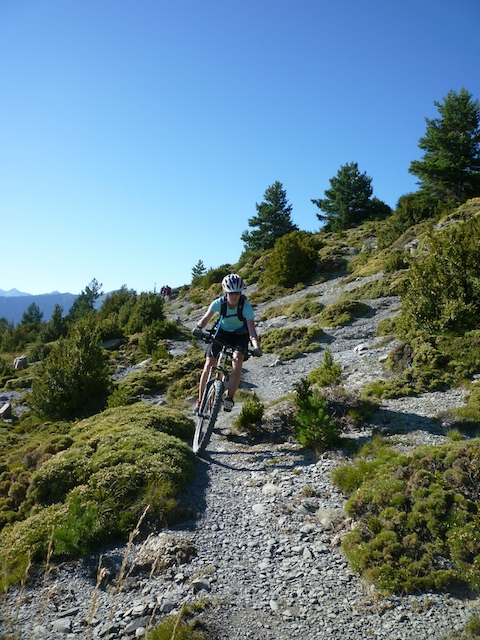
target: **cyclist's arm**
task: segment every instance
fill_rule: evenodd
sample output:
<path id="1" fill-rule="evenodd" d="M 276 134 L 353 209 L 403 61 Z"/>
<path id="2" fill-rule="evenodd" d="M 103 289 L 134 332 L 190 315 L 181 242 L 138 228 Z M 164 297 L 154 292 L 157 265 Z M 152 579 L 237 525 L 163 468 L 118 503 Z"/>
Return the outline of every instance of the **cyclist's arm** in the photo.
<path id="1" fill-rule="evenodd" d="M 260 347 L 260 343 L 256 330 L 255 323 L 253 319 L 250 319 L 246 321 L 249 334 L 252 344 L 255 349 Z"/>
<path id="2" fill-rule="evenodd" d="M 197 327 L 204 329 L 214 314 L 215 312 L 209 308 L 202 318 L 201 319 L 197 324 Z"/>

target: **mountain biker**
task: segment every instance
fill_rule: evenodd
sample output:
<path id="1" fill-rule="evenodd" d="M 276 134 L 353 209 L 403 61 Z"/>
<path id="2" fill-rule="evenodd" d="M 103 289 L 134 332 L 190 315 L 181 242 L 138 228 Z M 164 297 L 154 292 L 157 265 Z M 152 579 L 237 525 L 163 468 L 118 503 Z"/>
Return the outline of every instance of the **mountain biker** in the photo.
<path id="1" fill-rule="evenodd" d="M 193 331 L 194 336 L 201 337 L 202 331 L 214 314 L 219 313 L 220 315 L 214 336 L 221 342 L 231 345 L 234 349 L 232 360 L 232 369 L 224 402 L 224 411 L 231 411 L 234 405 L 234 396 L 239 386 L 243 361 L 248 351 L 249 340 L 254 348 L 252 354 L 256 356 L 262 356 L 262 351 L 255 326 L 253 308 L 242 293 L 245 287 L 242 277 L 237 274 L 232 273 L 225 276 L 222 281 L 222 288 L 224 295 L 214 300 Z M 197 412 L 210 371 L 211 367 L 216 365 L 221 346 L 216 342 L 207 345 L 205 365 L 201 375 L 196 412 Z"/>

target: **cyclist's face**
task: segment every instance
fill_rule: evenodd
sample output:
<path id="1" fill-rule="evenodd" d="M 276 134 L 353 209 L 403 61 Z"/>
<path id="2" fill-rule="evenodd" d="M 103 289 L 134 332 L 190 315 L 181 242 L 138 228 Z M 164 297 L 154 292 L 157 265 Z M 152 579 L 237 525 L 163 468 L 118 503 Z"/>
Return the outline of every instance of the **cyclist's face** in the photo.
<path id="1" fill-rule="evenodd" d="M 228 303 L 234 306 L 237 304 L 241 294 L 240 292 L 227 292 L 227 299 Z"/>

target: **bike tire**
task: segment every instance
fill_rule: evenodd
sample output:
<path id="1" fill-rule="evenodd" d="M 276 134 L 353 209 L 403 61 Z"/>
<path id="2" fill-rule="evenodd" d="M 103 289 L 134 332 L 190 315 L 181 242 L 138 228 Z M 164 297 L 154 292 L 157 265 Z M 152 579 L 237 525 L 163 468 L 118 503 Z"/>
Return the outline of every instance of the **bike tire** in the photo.
<path id="1" fill-rule="evenodd" d="M 194 436 L 192 449 L 196 455 L 200 456 L 204 451 L 209 441 L 221 406 L 224 387 L 220 380 L 214 380 L 207 390 L 205 401 L 202 401 L 201 410 L 198 419 Z"/>

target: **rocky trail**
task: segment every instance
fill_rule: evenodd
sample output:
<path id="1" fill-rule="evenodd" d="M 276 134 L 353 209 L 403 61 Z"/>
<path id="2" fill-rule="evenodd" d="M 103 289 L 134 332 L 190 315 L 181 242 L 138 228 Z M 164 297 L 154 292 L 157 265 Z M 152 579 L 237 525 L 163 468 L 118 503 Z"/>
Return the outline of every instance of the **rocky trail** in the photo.
<path id="1" fill-rule="evenodd" d="M 363 640 L 446 639 L 450 631 L 460 631 L 480 603 L 448 594 L 425 594 L 382 598 L 350 569 L 340 550 L 341 539 L 352 525 L 344 513 L 345 499 L 331 483 L 331 471 L 344 459 L 340 453 L 328 452 L 318 459 L 290 439 L 253 444 L 240 436 L 232 437 L 229 427 L 240 410 L 239 402 L 231 414 L 221 413 L 205 457 L 197 459 L 195 476 L 182 497 L 183 504 L 197 515 L 190 520 L 143 541 L 104 550 L 102 558 L 103 574 L 97 579 L 97 556 L 54 568 L 32 588 L 13 589 L 6 595 L 8 616 L 1 629 L 10 628 L 25 640 L 90 639 L 123 640 L 143 637 L 149 624 L 167 613 L 179 613 L 183 604 L 207 603 L 198 617 L 214 640 L 314 640 L 334 639 Z M 350 392 L 361 389 L 368 381 L 387 376 L 381 363 L 394 342 L 375 337 L 376 323 L 399 312 L 399 300 L 394 297 L 368 301 L 376 312 L 345 327 L 327 329 L 329 350 L 343 368 L 343 383 Z M 407 447 L 444 442 L 446 428 L 438 417 L 444 411 L 462 404 L 465 395 L 461 389 L 383 402 L 368 427 L 354 437 L 368 437 L 375 429 L 387 435 L 401 427 L 404 435 L 395 437 Z M 323 351 L 283 363 L 271 353 L 245 363 L 242 385 L 256 392 L 266 404 L 290 394 L 298 380 L 323 361 Z M 344 286 L 342 279 L 308 288 L 326 305 L 335 299 Z M 273 326 L 289 326 L 288 318 L 276 318 L 257 323 L 260 335 Z M 102 582 L 121 573 L 125 564 L 124 578 L 116 588 L 113 578 L 105 589 Z M 198 316 L 181 319 L 193 328 Z M 304 291 L 289 296 L 291 300 L 305 295 Z M 345 286 L 360 286 L 366 279 Z M 257 318 L 266 305 L 258 305 Z M 181 317 L 181 308 L 171 312 Z"/>

